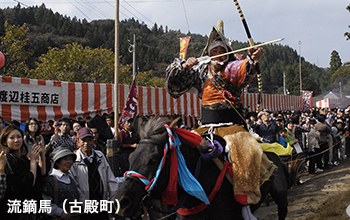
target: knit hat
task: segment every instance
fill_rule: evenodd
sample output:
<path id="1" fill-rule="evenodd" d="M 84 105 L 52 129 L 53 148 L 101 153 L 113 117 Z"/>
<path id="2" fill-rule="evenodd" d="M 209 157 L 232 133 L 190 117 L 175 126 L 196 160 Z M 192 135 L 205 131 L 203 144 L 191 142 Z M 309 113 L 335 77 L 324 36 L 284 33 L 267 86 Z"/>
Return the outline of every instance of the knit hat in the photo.
<path id="1" fill-rule="evenodd" d="M 60 159 L 69 155 L 72 155 L 73 156 L 73 160 L 74 162 L 76 158 L 76 154 L 72 152 L 69 148 L 63 147 L 57 147 L 57 149 L 56 147 L 52 153 L 53 166 L 59 159 Z"/>
<path id="2" fill-rule="evenodd" d="M 88 137 L 93 137 L 93 133 L 90 128 L 84 127 L 82 128 L 80 128 L 77 135 L 78 138 L 81 139 Z"/>
<path id="3" fill-rule="evenodd" d="M 316 124 L 317 123 L 316 119 L 312 118 L 310 118 L 309 121 L 310 124 Z"/>

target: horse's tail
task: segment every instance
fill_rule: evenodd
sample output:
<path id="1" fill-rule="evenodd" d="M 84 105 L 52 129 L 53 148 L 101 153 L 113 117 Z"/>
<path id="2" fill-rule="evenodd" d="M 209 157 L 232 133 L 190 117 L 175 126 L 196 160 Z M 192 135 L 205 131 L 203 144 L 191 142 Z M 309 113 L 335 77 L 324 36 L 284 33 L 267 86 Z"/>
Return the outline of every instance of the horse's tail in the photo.
<path id="1" fill-rule="evenodd" d="M 289 188 L 296 184 L 298 179 L 302 176 L 303 176 L 304 172 L 302 172 L 302 167 L 305 161 L 303 160 L 302 155 L 295 155 L 297 156 L 292 156 L 282 159 L 283 163 L 284 170 L 288 181 L 288 188 Z"/>
<path id="2" fill-rule="evenodd" d="M 289 169 L 287 165 L 286 160 L 288 158 L 281 157 L 276 154 L 273 152 L 264 152 L 271 162 L 272 161 L 278 168 L 279 166 L 280 174 L 285 176 L 285 182 L 286 186 L 288 189 L 293 185 L 295 184 L 296 172 L 293 170 L 296 168 Z"/>

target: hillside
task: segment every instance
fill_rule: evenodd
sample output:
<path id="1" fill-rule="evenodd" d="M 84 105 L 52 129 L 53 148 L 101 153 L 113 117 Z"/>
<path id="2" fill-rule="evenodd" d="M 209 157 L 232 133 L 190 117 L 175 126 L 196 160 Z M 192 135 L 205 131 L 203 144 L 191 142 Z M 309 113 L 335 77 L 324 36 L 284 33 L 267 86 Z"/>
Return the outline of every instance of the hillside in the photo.
<path id="1" fill-rule="evenodd" d="M 71 18 L 54 12 L 43 5 L 39 6 L 24 8 L 19 7 L 12 8 L 0 9 L 0 36 L 4 36 L 6 23 L 17 26 L 25 25 L 28 29 L 26 36 L 28 40 L 23 56 L 25 57 L 24 64 L 28 68 L 18 72 L 22 74 L 36 69 L 38 65 L 38 58 L 46 54 L 53 48 L 63 49 L 67 44 L 76 43 L 84 47 L 95 48 L 102 48 L 114 51 L 114 20 L 98 20 L 89 22 L 75 18 Z M 164 71 L 166 67 L 179 54 L 179 38 L 185 36 L 186 34 L 173 30 L 169 30 L 161 25 L 155 24 L 152 28 L 148 28 L 145 24 L 133 19 L 120 21 L 120 61 L 121 65 L 128 65 L 132 64 L 132 53 L 129 52 L 129 40 L 133 39 L 134 33 L 136 37 L 137 50 L 136 57 L 138 71 L 148 71 L 147 76 L 164 78 Z M 260 67 L 262 72 L 263 84 L 263 93 L 283 93 L 283 73 L 285 73 L 286 87 L 291 94 L 299 94 L 299 58 L 297 52 L 293 49 L 287 46 L 275 45 L 265 46 L 265 53 Z M 312 90 L 316 95 L 329 88 L 329 76 L 327 71 L 323 69 L 311 64 L 302 58 L 302 67 L 303 89 L 308 90 Z M 199 56 L 207 40 L 207 36 L 203 36 L 198 34 L 190 33 L 191 37 L 191 41 L 188 52 L 188 56 Z M 233 41 L 231 46 L 235 49 L 249 45 L 245 43 Z M 6 52 L 8 57 L 12 57 L 8 49 L 1 43 L 0 51 Z M 257 83 L 253 82 L 249 89 L 250 92 L 256 92 Z M 2 73 L 6 75 L 10 74 L 8 67 L 6 72 Z M 28 74 L 24 74 L 19 76 L 28 76 Z"/>

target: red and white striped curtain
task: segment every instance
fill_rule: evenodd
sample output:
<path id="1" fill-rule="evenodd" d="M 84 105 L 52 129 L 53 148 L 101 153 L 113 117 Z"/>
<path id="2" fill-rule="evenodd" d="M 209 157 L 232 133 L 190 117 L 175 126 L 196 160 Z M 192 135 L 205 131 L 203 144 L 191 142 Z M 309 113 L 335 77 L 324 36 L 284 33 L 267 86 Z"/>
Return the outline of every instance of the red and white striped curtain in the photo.
<path id="1" fill-rule="evenodd" d="M 266 109 L 269 111 L 273 111 L 298 110 L 302 110 L 303 108 L 303 101 L 300 96 L 294 96 L 278 94 L 262 94 L 262 98 L 261 109 Z M 256 109 L 258 101 L 258 94 L 256 93 L 244 93 L 242 99 L 245 108 L 249 109 L 249 111 L 256 111 Z"/>
<path id="2" fill-rule="evenodd" d="M 63 117 L 67 117 L 74 118 L 88 116 L 93 116 L 97 114 L 109 113 L 113 111 L 113 88 L 113 84 L 95 83 L 85 83 L 45 80 L 30 79 L 4 76 L 0 76 L 0 115 L 7 121 L 17 120 L 24 122 L 30 117 L 34 117 L 43 122 L 51 120 L 57 121 Z M 139 116 L 164 115 L 175 115 L 191 116 L 186 118 L 186 124 L 191 125 L 195 123 L 195 117 L 200 117 L 201 113 L 200 105 L 200 101 L 197 95 L 193 93 L 186 93 L 177 99 L 174 99 L 167 93 L 165 88 L 160 88 L 137 86 Z M 276 94 L 263 94 L 261 107 L 270 111 L 289 110 L 302 110 L 303 102 L 299 96 L 287 96 Z M 245 107 L 252 111 L 256 111 L 257 99 L 258 95 L 254 93 L 244 93 L 242 99 Z M 119 114 L 123 111 L 130 89 L 130 85 L 119 85 Z"/>

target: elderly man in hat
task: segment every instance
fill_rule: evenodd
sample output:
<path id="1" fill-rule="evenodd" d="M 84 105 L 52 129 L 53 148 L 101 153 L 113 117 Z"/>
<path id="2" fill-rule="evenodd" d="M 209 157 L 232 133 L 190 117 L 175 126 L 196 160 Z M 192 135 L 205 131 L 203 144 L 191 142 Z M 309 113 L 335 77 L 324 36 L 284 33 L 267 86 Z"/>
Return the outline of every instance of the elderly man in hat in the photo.
<path id="1" fill-rule="evenodd" d="M 117 191 L 118 187 L 115 177 L 103 153 L 100 151 L 94 149 L 94 139 L 93 134 L 90 128 L 84 127 L 79 130 L 77 135 L 80 148 L 76 152 L 77 157 L 70 171 L 72 175 L 78 183 L 79 187 L 82 192 L 81 201 L 92 200 L 96 200 L 98 203 L 102 200 L 107 200 L 111 199 L 114 194 Z M 104 212 L 90 214 L 84 213 L 82 219 L 108 219 L 108 213 Z"/>
<path id="2" fill-rule="evenodd" d="M 233 54 L 225 54 L 233 50 L 223 34 L 223 27 L 221 22 L 219 27 L 212 29 L 207 44 L 202 53 L 202 56 L 216 57 L 199 62 L 197 58 L 191 57 L 186 60 L 177 59 L 166 68 L 166 84 L 168 93 L 175 98 L 177 98 L 194 87 L 202 101 L 201 112 L 202 110 L 202 127 L 196 130 L 200 134 L 207 133 L 213 131 L 224 138 L 229 146 L 230 156 L 232 161 L 235 199 L 243 205 L 242 214 L 245 219 L 252 219 L 256 218 L 251 214 L 248 204 L 257 204 L 261 197 L 260 188 L 260 176 L 269 177 L 273 171 L 274 167 L 263 155 L 261 148 L 254 138 L 247 132 L 244 118 L 242 115 L 242 104 L 240 100 L 243 89 L 252 81 L 259 71 L 259 62 L 262 56 L 262 48 L 255 48 L 248 51 L 247 58 L 240 60 L 236 60 Z M 262 157 L 268 163 L 266 169 L 261 169 Z M 261 175 L 260 172 L 267 172 Z"/>

